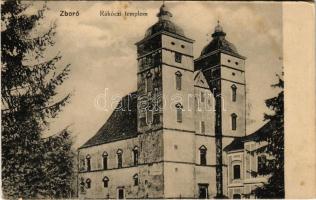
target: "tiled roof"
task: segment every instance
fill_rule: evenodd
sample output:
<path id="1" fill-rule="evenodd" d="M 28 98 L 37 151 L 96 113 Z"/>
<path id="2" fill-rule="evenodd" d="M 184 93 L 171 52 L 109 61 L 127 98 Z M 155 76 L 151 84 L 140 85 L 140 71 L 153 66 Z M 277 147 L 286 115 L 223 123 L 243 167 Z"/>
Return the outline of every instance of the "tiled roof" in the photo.
<path id="1" fill-rule="evenodd" d="M 240 150 L 244 148 L 244 143 L 243 138 L 235 138 L 230 144 L 226 146 L 223 150 L 227 152 L 236 150 Z"/>
<path id="2" fill-rule="evenodd" d="M 270 121 L 268 122 L 255 132 L 251 134 L 244 137 L 244 141 L 256 141 L 256 142 L 260 140 L 263 136 L 267 134 L 273 130 L 275 125 L 275 121 Z"/>
<path id="3" fill-rule="evenodd" d="M 201 56 L 217 50 L 223 50 L 232 53 L 234 55 L 240 56 L 235 46 L 224 38 L 225 37 L 221 38 L 218 37 L 214 38 L 213 39 L 208 45 L 204 47 L 201 53 Z"/>
<path id="4" fill-rule="evenodd" d="M 123 97 L 111 115 L 105 123 L 92 138 L 91 138 L 83 145 L 79 148 L 83 148 L 87 147 L 115 141 L 135 137 L 137 136 L 137 92 L 133 92 Z"/>
<path id="5" fill-rule="evenodd" d="M 244 148 L 244 142 L 251 141 L 259 141 L 260 139 L 261 138 L 269 132 L 272 131 L 274 124 L 272 121 L 269 121 L 259 129 L 253 133 L 244 137 L 236 138 L 228 145 L 224 148 L 224 151 L 229 152 L 227 151 L 239 150 Z"/>

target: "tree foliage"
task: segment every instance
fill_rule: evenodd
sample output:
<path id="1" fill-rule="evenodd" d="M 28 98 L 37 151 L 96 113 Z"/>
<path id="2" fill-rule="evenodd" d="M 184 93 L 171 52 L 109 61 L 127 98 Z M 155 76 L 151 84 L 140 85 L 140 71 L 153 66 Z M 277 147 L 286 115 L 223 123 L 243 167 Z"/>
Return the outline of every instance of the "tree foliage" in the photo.
<path id="1" fill-rule="evenodd" d="M 282 78 L 278 75 L 278 83 L 271 86 L 281 89 L 277 96 L 266 100 L 265 102 L 267 107 L 273 111 L 273 113 L 264 115 L 265 120 L 269 120 L 272 126 L 272 131 L 270 131 L 262 137 L 257 142 L 267 141 L 267 145 L 263 148 L 258 149 L 256 153 L 260 153 L 264 152 L 268 154 L 269 158 L 265 161 L 267 166 L 261 173 L 256 175 L 269 175 L 268 182 L 264 184 L 260 187 L 258 187 L 252 192 L 259 198 L 284 198 L 285 194 L 284 187 L 284 92 L 283 90 L 284 86 L 284 82 Z"/>
<path id="2" fill-rule="evenodd" d="M 43 141 L 44 153 L 44 161 L 42 168 L 45 173 L 45 180 L 41 180 L 45 183 L 45 196 L 52 198 L 61 198 L 70 197 L 73 192 L 71 188 L 72 179 L 74 175 L 73 172 L 75 155 L 74 151 L 72 151 L 72 139 L 67 129 L 64 129 L 61 133 L 55 135 L 48 138 Z"/>
<path id="3" fill-rule="evenodd" d="M 39 195 L 46 195 L 46 186 L 43 180 L 46 175 L 43 167 L 47 155 L 43 154 L 46 145 L 42 138 L 42 133 L 48 125 L 48 119 L 57 116 L 58 113 L 69 100 L 70 93 L 58 100 L 56 90 L 68 76 L 69 72 L 69 65 L 59 67 L 57 62 L 61 59 L 61 55 L 57 55 L 47 59 L 44 53 L 47 48 L 54 45 L 55 25 L 51 25 L 48 30 L 41 34 L 38 30 L 44 17 L 44 13 L 47 9 L 46 4 L 34 14 L 27 14 L 26 10 L 29 8 L 30 4 L 13 1 L 4 1 L 1 5 L 1 93 L 2 108 L 1 106 L 2 122 L 2 188 L 4 196 L 12 198 L 20 197 L 27 198 L 33 198 Z"/>

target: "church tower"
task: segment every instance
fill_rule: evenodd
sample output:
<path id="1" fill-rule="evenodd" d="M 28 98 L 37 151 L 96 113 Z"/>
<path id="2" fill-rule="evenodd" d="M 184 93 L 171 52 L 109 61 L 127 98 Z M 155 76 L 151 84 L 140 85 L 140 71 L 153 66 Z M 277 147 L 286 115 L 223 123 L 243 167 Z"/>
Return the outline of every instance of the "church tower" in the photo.
<path id="1" fill-rule="evenodd" d="M 220 197 L 227 194 L 226 182 L 227 180 L 222 177 L 227 177 L 227 164 L 224 158 L 223 152 L 223 148 L 229 144 L 234 138 L 245 136 L 246 132 L 246 104 L 245 61 L 245 57 L 239 54 L 236 48 L 233 44 L 226 40 L 226 34 L 218 21 L 218 23 L 212 35 L 212 40 L 203 49 L 199 58 L 194 61 L 195 70 L 202 70 L 204 75 L 207 80 L 215 98 L 215 130 L 216 160 L 216 182 L 217 196 Z"/>
<path id="2" fill-rule="evenodd" d="M 159 20 L 147 30 L 144 38 L 137 43 L 138 77 L 138 136 L 140 143 L 140 155 L 139 159 L 142 164 L 139 168 L 140 181 L 145 181 L 145 184 L 140 184 L 144 188 L 140 188 L 139 197 L 154 198 L 191 198 L 194 193 L 194 164 L 194 132 L 194 121 L 193 102 L 188 98 L 194 93 L 193 82 L 193 74 L 194 70 L 193 59 L 193 40 L 186 37 L 182 29 L 172 21 L 172 14 L 163 3 L 157 16 Z"/>

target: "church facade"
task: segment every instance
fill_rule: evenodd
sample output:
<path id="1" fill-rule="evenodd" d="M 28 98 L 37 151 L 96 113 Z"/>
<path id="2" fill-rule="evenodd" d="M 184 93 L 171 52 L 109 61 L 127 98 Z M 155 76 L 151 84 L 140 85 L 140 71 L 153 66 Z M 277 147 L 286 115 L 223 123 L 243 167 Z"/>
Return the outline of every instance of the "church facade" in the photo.
<path id="1" fill-rule="evenodd" d="M 143 39 L 136 43 L 138 56 L 137 91 L 131 93 L 122 98 L 120 102 L 107 121 L 94 136 L 78 149 L 79 171 L 78 178 L 79 198 L 91 198 L 95 199 L 116 198 L 210 198 L 227 196 L 231 198 L 243 197 L 245 186 L 240 175 L 234 177 L 232 170 L 237 173 L 238 167 L 233 167 L 239 163 L 239 173 L 248 174 L 243 170 L 244 146 L 235 145 L 236 141 L 245 141 L 246 133 L 246 93 L 245 70 L 245 57 L 239 54 L 235 46 L 225 39 L 226 34 L 219 24 L 215 27 L 211 42 L 204 47 L 199 58 L 193 59 L 193 46 L 194 40 L 186 36 L 181 28 L 172 21 L 172 15 L 165 5 L 162 5 L 158 14 L 158 21 L 147 30 Z M 260 184 L 260 182 L 253 182 L 253 185 Z M 245 142 L 247 149 L 249 145 Z"/>

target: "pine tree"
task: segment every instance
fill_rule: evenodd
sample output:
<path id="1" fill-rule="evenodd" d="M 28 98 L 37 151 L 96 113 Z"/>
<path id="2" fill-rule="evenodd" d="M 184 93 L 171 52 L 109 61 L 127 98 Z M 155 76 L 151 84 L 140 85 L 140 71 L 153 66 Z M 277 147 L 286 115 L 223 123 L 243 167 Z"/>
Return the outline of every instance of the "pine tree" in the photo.
<path id="1" fill-rule="evenodd" d="M 34 14 L 26 14 L 26 11 L 30 5 L 19 1 L 6 1 L 1 4 L 1 65 L 1 92 L 2 108 L 1 106 L 2 122 L 2 190 L 5 198 L 15 198 L 19 197 L 28 198 L 33 198 L 46 191 L 42 180 L 45 174 L 41 166 L 44 160 L 43 151 L 43 142 L 41 138 L 43 130 L 47 127 L 49 118 L 55 117 L 61 109 L 69 100 L 70 93 L 56 101 L 57 94 L 56 89 L 67 78 L 69 71 L 69 65 L 63 66 L 61 70 L 57 65 L 62 56 L 58 55 L 47 59 L 44 53 L 47 48 L 54 45 L 55 25 L 50 26 L 48 30 L 44 33 L 39 33 L 38 29 L 41 25 L 44 14 L 47 8 L 45 5 Z"/>
<path id="2" fill-rule="evenodd" d="M 74 192 L 71 187 L 72 185 L 74 174 L 73 170 L 74 166 L 73 167 L 74 162 L 72 161 L 76 158 L 74 152 L 72 149 L 72 139 L 67 129 L 65 129 L 56 135 L 51 136 L 45 139 L 43 143 L 44 149 L 43 153 L 44 157 L 44 163 L 42 166 L 42 168 L 45 173 L 45 180 L 43 180 L 45 191 L 44 196 L 52 198 L 66 198 L 71 196 Z"/>
<path id="3" fill-rule="evenodd" d="M 273 126 L 272 131 L 260 138 L 257 142 L 267 141 L 267 145 L 265 148 L 261 148 L 256 151 L 256 153 L 260 153 L 264 152 L 271 156 L 266 161 L 266 169 L 260 173 L 255 175 L 269 175 L 268 182 L 257 188 L 252 192 L 256 197 L 261 198 L 284 198 L 285 194 L 284 185 L 284 92 L 283 90 L 284 86 L 284 82 L 280 76 L 278 76 L 278 83 L 271 86 L 276 87 L 282 89 L 277 96 L 266 100 L 265 102 L 267 107 L 273 111 L 273 114 L 265 114 L 264 116 L 265 120 L 269 120 Z"/>

